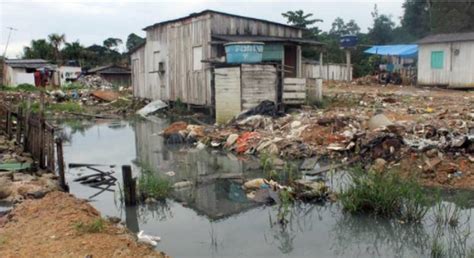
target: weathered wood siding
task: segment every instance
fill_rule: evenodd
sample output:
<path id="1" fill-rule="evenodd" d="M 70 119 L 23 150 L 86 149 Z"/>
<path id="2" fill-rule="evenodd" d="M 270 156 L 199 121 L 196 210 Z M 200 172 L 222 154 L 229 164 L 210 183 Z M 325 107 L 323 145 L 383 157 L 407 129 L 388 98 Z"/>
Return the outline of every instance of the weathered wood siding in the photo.
<path id="1" fill-rule="evenodd" d="M 147 42 L 145 46 L 145 80 L 142 93 L 148 98 L 175 101 L 179 99 L 185 103 L 199 105 L 210 105 L 211 101 L 210 79 L 211 79 L 209 65 L 203 63 L 200 70 L 194 70 L 193 48 L 198 47 L 202 47 L 202 59 L 207 59 L 210 55 L 210 23 L 209 14 L 172 23 L 166 24 L 152 28 L 147 31 Z M 163 70 L 159 72 L 160 66 L 161 62 Z M 197 63 L 202 60 L 196 60 Z"/>
<path id="2" fill-rule="evenodd" d="M 323 64 L 322 68 L 319 64 L 303 63 L 304 78 L 321 78 L 324 80 L 328 80 L 343 81 L 347 80 L 347 69 L 346 64 Z M 350 76 L 352 79 L 352 66 L 350 72 Z"/>
<path id="3" fill-rule="evenodd" d="M 434 44 L 423 44 L 419 46 L 418 61 L 418 84 L 423 85 L 447 85 L 453 88 L 474 88 L 474 41 L 467 42 L 458 42 Z M 432 51 L 444 51 L 444 60 L 442 69 L 435 69 L 431 68 L 431 55 Z M 459 54 L 455 55 L 455 50 L 459 50 Z"/>
<path id="4" fill-rule="evenodd" d="M 304 104 L 306 100 L 306 78 L 284 78 L 283 85 L 283 93 L 282 100 L 284 104 Z"/>
<path id="5" fill-rule="evenodd" d="M 241 73 L 240 66 L 236 67 L 220 68 L 215 69 L 215 95 L 216 122 L 220 124 L 225 123 L 241 112 Z"/>
<path id="6" fill-rule="evenodd" d="M 241 64 L 241 86 L 242 110 L 247 110 L 256 106 L 261 102 L 265 100 L 269 100 L 277 103 L 277 87 L 278 79 L 277 74 L 276 67 L 272 65 L 257 65 Z"/>
<path id="7" fill-rule="evenodd" d="M 245 18 L 241 17 L 237 17 L 229 16 L 221 14 L 213 13 L 212 16 L 211 30 L 212 34 L 242 35 L 255 35 L 270 36 L 289 37 L 293 37 L 297 38 L 302 37 L 302 30 L 294 28 L 263 21 L 259 21 Z"/>
<path id="8" fill-rule="evenodd" d="M 145 91 L 145 46 L 142 46 L 142 47 L 138 49 L 134 52 L 131 55 L 131 61 L 132 79 L 132 83 L 133 95 L 136 97 L 143 98 L 147 98 L 147 97 L 144 91 Z"/>

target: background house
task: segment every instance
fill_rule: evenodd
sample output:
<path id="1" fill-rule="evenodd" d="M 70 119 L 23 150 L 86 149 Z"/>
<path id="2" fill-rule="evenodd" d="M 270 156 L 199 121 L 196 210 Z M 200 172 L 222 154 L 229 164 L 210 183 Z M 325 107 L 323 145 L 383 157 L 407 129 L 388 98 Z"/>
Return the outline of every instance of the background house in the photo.
<path id="1" fill-rule="evenodd" d="M 447 86 L 451 88 L 474 88 L 474 32 L 468 33 L 440 34 L 428 36 L 418 41 L 419 46 L 418 65 L 418 84 L 422 85 Z"/>
<path id="2" fill-rule="evenodd" d="M 259 19 L 208 10 L 173 20 L 158 23 L 144 28 L 146 32 L 146 44 L 137 48 L 130 53 L 131 57 L 134 96 L 142 98 L 159 99 L 172 102 L 178 100 L 191 105 L 214 108 L 216 103 L 216 84 L 214 70 L 225 58 L 225 51 L 224 44 L 231 42 L 260 42 L 265 44 L 263 52 L 263 65 L 273 65 L 273 68 L 265 67 L 252 67 L 258 70 L 266 69 L 271 77 L 276 78 L 275 83 L 284 82 L 283 78 L 297 78 L 302 77 L 301 54 L 301 45 L 310 45 L 321 46 L 319 42 L 303 39 L 301 28 Z M 267 87 L 274 92 L 268 95 L 277 96 L 284 90 L 282 86 L 275 85 Z M 239 80 L 232 87 L 244 87 Z M 256 82 L 255 86 L 259 85 L 259 78 L 250 80 Z M 246 99 L 242 99 L 238 105 L 246 104 Z M 253 74 L 250 70 L 246 68 L 247 74 Z M 262 93 L 268 88 L 253 93 Z M 234 71 L 233 75 L 241 74 Z"/>
<path id="3" fill-rule="evenodd" d="M 94 68 L 93 69 L 89 69 L 86 74 L 89 75 L 97 75 L 108 81 L 114 85 L 115 86 L 120 86 L 129 87 L 131 84 L 131 72 L 129 68 L 127 68 L 112 64 L 112 65 L 103 66 Z"/>
<path id="4" fill-rule="evenodd" d="M 35 85 L 35 81 L 34 74 L 37 70 L 49 70 L 51 73 L 48 79 L 48 84 L 57 85 L 59 84 L 59 79 L 56 72 L 57 66 L 52 64 L 45 60 L 41 59 L 8 59 L 4 61 L 3 78 L 3 85 L 14 86 L 25 83 Z"/>

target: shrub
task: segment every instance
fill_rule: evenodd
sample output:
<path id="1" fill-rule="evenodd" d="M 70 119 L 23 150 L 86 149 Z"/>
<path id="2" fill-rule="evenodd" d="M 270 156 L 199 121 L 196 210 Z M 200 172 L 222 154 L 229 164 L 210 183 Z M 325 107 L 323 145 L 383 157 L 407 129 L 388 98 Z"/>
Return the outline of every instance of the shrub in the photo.
<path id="1" fill-rule="evenodd" d="M 374 173 L 365 173 L 365 171 L 359 168 L 354 168 L 351 172 L 352 181 L 348 187 L 340 194 L 340 198 L 343 208 L 350 213 L 366 213 L 378 216 L 391 217 L 396 217 L 408 222 L 419 222 L 426 214 L 429 208 L 428 200 L 422 190 L 421 186 L 414 180 L 403 180 L 395 173 L 378 174 Z"/>

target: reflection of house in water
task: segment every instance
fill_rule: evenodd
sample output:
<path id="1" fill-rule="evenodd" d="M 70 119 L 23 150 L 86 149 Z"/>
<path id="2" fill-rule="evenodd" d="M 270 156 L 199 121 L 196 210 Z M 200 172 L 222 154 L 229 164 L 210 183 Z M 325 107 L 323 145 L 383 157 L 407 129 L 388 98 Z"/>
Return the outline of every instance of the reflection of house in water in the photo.
<path id="1" fill-rule="evenodd" d="M 185 188 L 175 191 L 172 197 L 179 201 L 184 202 L 190 207 L 199 213 L 203 214 L 212 219 L 218 219 L 232 215 L 256 206 L 255 204 L 248 201 L 238 182 L 230 179 L 215 179 L 218 177 L 224 177 L 227 175 L 240 175 L 243 177 L 251 177 L 256 171 L 251 168 L 258 168 L 258 163 L 251 167 L 250 163 L 244 163 L 235 157 L 216 152 L 212 152 L 208 150 L 186 149 L 181 146 L 172 146 L 164 144 L 164 139 L 157 134 L 164 129 L 169 123 L 165 120 L 160 120 L 155 123 L 147 122 L 137 122 L 135 125 L 135 131 L 137 154 L 137 159 L 151 168 L 158 172 L 160 176 L 167 177 L 164 173 L 171 171 L 175 171 L 175 176 L 170 177 L 172 183 L 187 180 L 193 182 L 194 186 L 189 188 Z"/>

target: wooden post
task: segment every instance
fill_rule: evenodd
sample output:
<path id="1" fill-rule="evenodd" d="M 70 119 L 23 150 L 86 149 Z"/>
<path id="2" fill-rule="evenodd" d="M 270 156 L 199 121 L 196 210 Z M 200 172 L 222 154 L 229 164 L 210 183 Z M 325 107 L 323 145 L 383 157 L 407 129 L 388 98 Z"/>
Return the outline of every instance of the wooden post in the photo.
<path id="1" fill-rule="evenodd" d="M 350 49 L 346 49 L 345 51 L 346 55 L 346 68 L 347 82 L 350 82 L 352 78 L 351 77 L 351 72 L 350 74 L 351 66 L 351 56 Z"/>
<path id="2" fill-rule="evenodd" d="M 63 149 L 62 140 L 58 138 L 59 139 L 56 139 L 57 162 L 58 162 L 58 170 L 60 185 L 64 192 L 69 192 L 69 187 L 66 181 L 65 176 L 65 170 L 63 154 Z"/>
<path id="3" fill-rule="evenodd" d="M 124 189 L 125 204 L 126 206 L 135 205 L 136 203 L 136 183 L 134 179 L 132 177 L 132 173 L 131 166 L 127 165 L 123 165 L 125 166 L 122 166 L 122 173 Z"/>
<path id="4" fill-rule="evenodd" d="M 11 111 L 8 107 L 7 111 L 6 124 L 6 132 L 8 136 L 8 139 L 11 140 L 12 138 L 12 116 Z"/>

